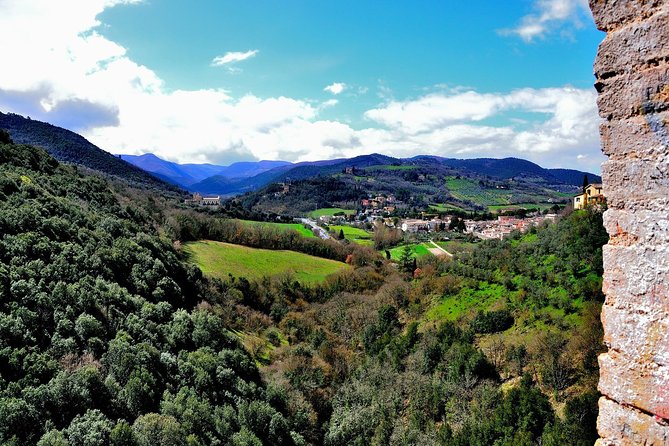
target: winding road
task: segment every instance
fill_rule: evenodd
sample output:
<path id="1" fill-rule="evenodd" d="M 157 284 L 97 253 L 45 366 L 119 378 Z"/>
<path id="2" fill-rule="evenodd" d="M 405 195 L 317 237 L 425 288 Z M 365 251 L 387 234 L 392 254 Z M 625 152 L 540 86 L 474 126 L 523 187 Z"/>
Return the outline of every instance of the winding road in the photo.
<path id="1" fill-rule="evenodd" d="M 300 221 L 302 223 L 310 226 L 312 229 L 321 239 L 326 240 L 331 238 L 331 237 L 326 230 L 322 228 L 317 225 L 316 221 L 313 220 L 308 218 L 301 218 Z"/>

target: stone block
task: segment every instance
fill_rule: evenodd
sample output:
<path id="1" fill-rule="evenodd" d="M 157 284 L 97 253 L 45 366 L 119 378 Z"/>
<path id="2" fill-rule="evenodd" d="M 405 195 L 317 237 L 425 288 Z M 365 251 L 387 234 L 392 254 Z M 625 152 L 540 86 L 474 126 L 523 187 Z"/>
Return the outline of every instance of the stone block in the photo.
<path id="1" fill-rule="evenodd" d="M 605 121 L 599 126 L 603 152 L 614 160 L 625 158 L 638 158 L 643 157 L 656 158 L 669 151 L 669 111 L 644 115 L 639 115 L 626 119 Z"/>
<path id="2" fill-rule="evenodd" d="M 600 116 L 609 121 L 629 118 L 634 116 L 651 115 L 669 110 L 669 63 L 664 63 L 658 66 L 597 81 L 595 86 L 599 93 L 597 101 Z"/>
<path id="3" fill-rule="evenodd" d="M 669 426 L 660 423 L 651 416 L 631 408 L 622 406 L 608 398 L 602 397 L 599 401 L 599 407 L 598 430 L 601 437 L 596 444 L 600 446 L 636 446 L 640 445 L 655 446 L 669 446 Z"/>
<path id="4" fill-rule="evenodd" d="M 604 275 L 604 291 L 606 295 L 606 305 L 632 312 L 639 310 L 649 313 L 658 309 L 669 314 L 669 245 L 653 246 L 637 244 L 631 246 L 617 245 L 607 245 L 603 247 Z"/>
<path id="5" fill-rule="evenodd" d="M 669 57 L 669 11 L 663 11 L 654 15 L 645 21 L 638 21 L 609 34 L 600 45 L 594 68 L 595 76 L 599 79 L 604 79 L 625 72 L 653 67 L 666 62 Z"/>
<path id="6" fill-rule="evenodd" d="M 599 356 L 600 374 L 599 389 L 602 394 L 624 406 L 634 407 L 663 421 L 669 420 L 669 367 L 656 364 L 652 362 L 639 362 L 615 350 L 611 350 L 607 353 Z"/>
<path id="7" fill-rule="evenodd" d="M 605 304 L 602 309 L 602 321 L 604 328 L 604 341 L 610 349 L 628 358 L 631 365 L 639 366 L 639 373 L 646 367 L 651 367 L 661 369 L 665 376 L 658 372 L 660 377 L 664 382 L 666 410 L 665 416 L 669 419 L 669 313 L 666 308 L 654 308 L 650 305 L 639 305 L 632 309 L 624 305 L 613 305 Z M 650 387 L 646 390 L 653 393 L 661 387 Z M 614 304 L 619 304 L 621 299 L 618 299 Z"/>
<path id="8" fill-rule="evenodd" d="M 662 10 L 666 10 L 668 4 L 663 0 L 590 0 L 590 5 L 596 25 L 601 31 L 611 31 L 636 21 L 640 21 L 649 18 L 655 13 Z"/>
<path id="9" fill-rule="evenodd" d="M 608 205 L 614 209 L 629 209 L 666 210 L 669 202 L 669 153 L 664 153 L 652 158 L 647 155 L 640 159 L 617 160 L 606 161 L 602 166 L 602 176 Z"/>
<path id="10" fill-rule="evenodd" d="M 669 244 L 669 213 L 665 210 L 645 210 L 641 209 L 636 211 L 626 210 L 610 209 L 605 212 L 603 217 L 604 225 L 610 237 L 609 244 L 614 246 L 651 245 Z"/>

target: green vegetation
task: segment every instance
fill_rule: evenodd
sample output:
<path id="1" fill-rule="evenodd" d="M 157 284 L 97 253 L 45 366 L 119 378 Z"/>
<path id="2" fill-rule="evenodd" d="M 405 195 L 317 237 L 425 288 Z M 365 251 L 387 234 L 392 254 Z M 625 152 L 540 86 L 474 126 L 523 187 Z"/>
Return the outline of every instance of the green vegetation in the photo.
<path id="1" fill-rule="evenodd" d="M 366 170 L 373 171 L 383 170 L 386 171 L 402 171 L 413 170 L 418 169 L 419 166 L 407 165 L 382 165 L 378 166 L 371 166 L 366 168 Z"/>
<path id="2" fill-rule="evenodd" d="M 426 313 L 426 320 L 442 320 L 455 321 L 468 314 L 473 314 L 477 311 L 486 311 L 503 301 L 507 295 L 507 291 L 503 286 L 496 284 L 490 284 L 486 282 L 479 282 L 476 289 L 466 288 L 461 289 L 456 295 L 448 296 L 443 299 Z"/>
<path id="3" fill-rule="evenodd" d="M 442 203 L 444 204 L 431 204 L 429 207 L 430 210 L 443 213 L 448 213 L 454 211 L 461 211 L 465 210 L 461 207 L 446 203 Z"/>
<path id="4" fill-rule="evenodd" d="M 462 240 L 450 240 L 448 241 L 440 241 L 436 242 L 439 246 L 443 248 L 447 251 L 452 254 L 456 254 L 461 253 L 466 251 L 470 251 L 476 247 L 478 243 L 474 243 Z"/>
<path id="5" fill-rule="evenodd" d="M 427 245 L 423 243 L 410 244 L 412 255 L 418 258 L 431 254 Z M 399 261 L 402 255 L 403 249 L 404 251 L 404 246 L 398 246 L 389 250 L 391 254 L 391 260 Z"/>
<path id="6" fill-rule="evenodd" d="M 317 236 L 313 234 L 312 230 L 299 223 L 284 223 L 264 222 L 260 222 L 248 220 L 238 220 L 241 222 L 248 225 L 270 229 L 290 230 L 297 231 L 301 236 L 306 237 L 317 238 Z"/>
<path id="7" fill-rule="evenodd" d="M 452 196 L 460 200 L 473 202 L 484 205 L 508 205 L 513 195 L 508 190 L 502 189 L 492 189 L 481 186 L 479 181 L 463 178 L 449 177 L 446 182 L 446 186 Z"/>
<path id="8" fill-rule="evenodd" d="M 193 260 L 206 276 L 221 278 L 226 278 L 230 276 L 251 279 L 257 279 L 267 276 L 274 276 L 284 274 L 292 275 L 301 282 L 311 283 L 323 281 L 327 276 L 347 267 L 345 263 L 320 258 L 292 251 L 259 249 L 219 242 L 207 241 L 199 241 L 186 244 L 185 249 L 191 255 Z"/>
<path id="9" fill-rule="evenodd" d="M 59 164 L 39 149 L 0 143 L 0 341 L 0 444 L 23 445 L 300 445 L 586 445 L 595 441 L 597 356 L 601 349 L 601 246 L 607 240 L 599 212 L 575 212 L 553 224 L 504 241 L 493 240 L 466 246 L 452 260 L 430 255 L 422 242 L 396 248 L 399 267 L 368 247 L 304 236 L 280 227 L 218 218 L 214 212 L 182 208 L 168 197 L 116 185 Z M 274 275 L 278 265 L 309 266 L 322 262 L 337 265 L 333 274 L 309 280 L 289 271 Z M 380 246 L 395 246 L 402 234 L 379 227 L 373 236 Z M 209 277 L 187 260 L 191 259 L 218 269 L 219 277 Z M 418 169 L 393 174 L 411 182 Z M 364 193 L 354 188 L 342 192 L 342 197 Z M 336 192 L 336 182 L 321 183 Z"/>
<path id="10" fill-rule="evenodd" d="M 288 411 L 284 394 L 266 387 L 252 358 L 229 331 L 236 323 L 220 305 L 229 302 L 230 294 L 222 287 L 205 279 L 196 267 L 182 264 L 171 239 L 164 238 L 162 198 L 154 193 L 127 190 L 118 184 L 113 191 L 101 177 L 81 175 L 74 167 L 60 165 L 44 151 L 27 146 L 0 144 L 0 359 L 0 445 L 105 445 L 304 444 L 305 423 Z"/>
<path id="11" fill-rule="evenodd" d="M 498 205 L 489 205 L 488 208 L 490 212 L 502 211 L 507 210 L 530 209 L 537 209 L 541 211 L 554 207 L 556 205 L 553 203 L 518 203 L 520 204 Z"/>
<path id="12" fill-rule="evenodd" d="M 321 208 L 309 213 L 309 217 L 316 219 L 320 218 L 322 216 L 329 216 L 331 217 L 337 215 L 353 215 L 357 212 L 351 209 L 333 208 Z"/>
<path id="13" fill-rule="evenodd" d="M 336 235 L 339 235 L 343 231 L 344 236 L 346 239 L 361 245 L 369 246 L 373 245 L 373 234 L 365 230 L 358 228 L 350 226 L 342 225 L 333 225 L 328 228 Z"/>

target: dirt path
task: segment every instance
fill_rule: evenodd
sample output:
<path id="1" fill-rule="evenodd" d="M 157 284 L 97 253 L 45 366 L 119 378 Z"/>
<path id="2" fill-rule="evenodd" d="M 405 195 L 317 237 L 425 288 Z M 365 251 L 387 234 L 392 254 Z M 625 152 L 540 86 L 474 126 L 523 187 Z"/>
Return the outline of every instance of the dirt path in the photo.
<path id="1" fill-rule="evenodd" d="M 430 240 L 429 243 L 430 243 L 435 247 L 433 248 L 428 248 L 431 253 L 436 256 L 441 256 L 446 255 L 453 258 L 453 254 L 450 253 L 435 243 L 434 241 Z"/>

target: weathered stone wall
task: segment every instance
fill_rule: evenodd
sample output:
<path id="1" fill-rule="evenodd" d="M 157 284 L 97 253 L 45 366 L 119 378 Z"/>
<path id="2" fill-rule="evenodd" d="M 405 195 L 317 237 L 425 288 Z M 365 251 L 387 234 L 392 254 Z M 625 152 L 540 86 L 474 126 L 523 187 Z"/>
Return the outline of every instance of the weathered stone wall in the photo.
<path id="1" fill-rule="evenodd" d="M 595 66 L 596 87 L 599 92 L 598 105 L 603 122 L 601 128 L 603 150 L 609 158 L 603 167 L 603 180 L 609 207 L 605 215 L 605 224 L 611 238 L 604 250 L 604 289 L 606 296 L 602 316 L 608 352 L 600 356 L 600 390 L 604 396 L 600 400 L 598 426 L 600 438 L 597 445 L 669 445 L 669 0 L 589 0 L 597 26 L 608 34 L 600 46 Z"/>

